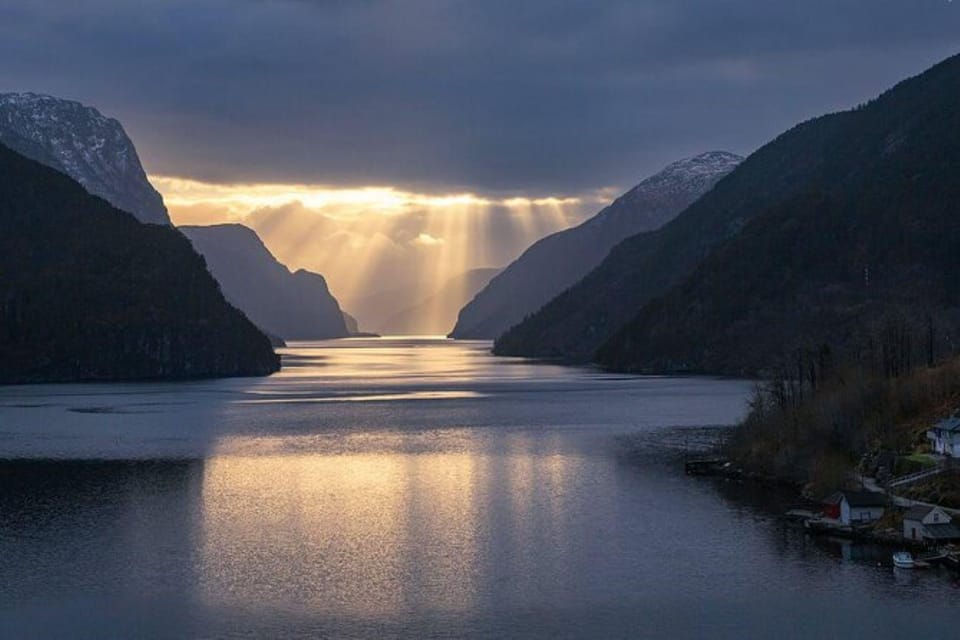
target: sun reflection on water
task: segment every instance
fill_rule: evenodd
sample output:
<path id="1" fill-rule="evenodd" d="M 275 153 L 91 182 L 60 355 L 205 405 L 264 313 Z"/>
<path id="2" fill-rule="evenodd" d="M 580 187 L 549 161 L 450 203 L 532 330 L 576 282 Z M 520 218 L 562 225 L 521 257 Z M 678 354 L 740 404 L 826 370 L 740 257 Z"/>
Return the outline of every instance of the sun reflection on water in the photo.
<path id="1" fill-rule="evenodd" d="M 483 570 L 503 548 L 549 548 L 558 538 L 562 506 L 562 488 L 571 480 L 571 459 L 563 455 L 534 456 L 523 452 L 527 445 L 513 440 L 507 446 L 520 448 L 505 460 L 475 451 L 443 451 L 434 453 L 364 452 L 332 455 L 322 454 L 238 455 L 215 456 L 205 465 L 202 495 L 202 528 L 199 563 L 203 593 L 216 604 L 255 608 L 275 602 L 300 602 L 315 611 L 335 609 L 341 614 L 367 618 L 390 617 L 409 610 L 465 611 L 483 605 L 477 599 L 490 592 L 490 578 Z M 504 545 L 497 524 L 505 519 L 512 523 L 510 544 Z M 506 558 L 523 576 L 532 558 Z M 535 509 L 541 517 L 546 505 L 552 512 L 547 519 L 529 517 Z M 540 494 L 550 496 L 549 504 L 532 504 Z M 225 443 L 225 450 L 243 449 L 244 443 Z M 552 550 L 563 555 L 561 545 Z"/>

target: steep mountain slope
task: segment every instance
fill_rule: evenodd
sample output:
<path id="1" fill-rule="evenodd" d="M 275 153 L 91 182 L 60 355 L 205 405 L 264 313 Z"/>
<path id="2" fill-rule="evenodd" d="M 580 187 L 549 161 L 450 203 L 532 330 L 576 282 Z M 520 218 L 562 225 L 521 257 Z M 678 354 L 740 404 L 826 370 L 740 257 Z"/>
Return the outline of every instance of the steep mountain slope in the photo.
<path id="1" fill-rule="evenodd" d="M 0 93 L 0 142 L 19 153 L 63 172 L 78 182 L 91 193 L 102 197 L 119 209 L 129 212 L 145 223 L 171 224 L 161 197 L 148 181 L 134 146 L 117 120 L 103 116 L 99 111 L 76 102 L 32 93 Z"/>
<path id="2" fill-rule="evenodd" d="M 374 327 L 381 334 L 402 335 L 446 335 L 455 323 L 458 311 L 484 287 L 501 270 L 493 268 L 483 268 L 470 270 L 447 281 L 435 293 L 388 318 Z"/>
<path id="3" fill-rule="evenodd" d="M 852 114 L 835 114 L 799 125 L 751 155 L 711 190 L 671 221 L 656 231 L 637 234 L 616 246 L 599 266 L 578 283 L 555 298 L 536 313 L 509 331 L 496 342 L 494 352 L 504 355 L 520 355 L 581 361 L 590 360 L 601 345 L 635 316 L 645 304 L 688 276 L 719 243 L 737 234 L 755 216 L 802 193 L 811 180 L 829 179 L 835 170 L 835 138 Z"/>
<path id="4" fill-rule="evenodd" d="M 321 275 L 302 270 L 292 273 L 272 255 L 254 231 L 240 224 L 224 224 L 209 226 L 183 226 L 179 228 L 190 240 L 196 250 L 204 256 L 211 272 L 220 284 L 226 298 L 245 313 L 257 326 L 286 340 L 338 338 L 349 335 L 344 317 L 338 303 L 330 293 L 325 280 Z"/>
<path id="5" fill-rule="evenodd" d="M 743 159 L 738 156 L 724 152 L 711 152 L 673 163 L 657 174 L 643 181 L 592 218 L 579 226 L 553 234 L 535 243 L 513 262 L 467 305 L 462 310 L 451 336 L 455 338 L 495 338 L 581 279 L 599 264 L 616 244 L 626 238 L 642 231 L 655 229 L 667 222 L 707 191 Z"/>
<path id="6" fill-rule="evenodd" d="M 950 59 L 915 78 L 904 82 L 863 108 L 809 122 L 798 129 L 803 135 L 783 137 L 764 151 L 823 167 L 809 174 L 776 204 L 759 209 L 755 218 L 737 236 L 721 245 L 686 281 L 646 307 L 599 352 L 602 364 L 620 370 L 687 370 L 752 374 L 799 349 L 816 351 L 828 347 L 834 358 L 857 357 L 873 343 L 887 359 L 896 350 L 915 362 L 920 349 L 954 350 L 960 345 L 960 256 L 960 108 L 960 56 Z"/>
<path id="7" fill-rule="evenodd" d="M 0 383 L 92 380 L 163 379 L 240 375 L 264 375 L 279 369 L 279 361 L 268 340 L 246 317 L 226 302 L 200 256 L 195 253 L 186 238 L 171 227 L 144 224 L 89 193 L 69 177 L 0 145 L 0 258 Z"/>

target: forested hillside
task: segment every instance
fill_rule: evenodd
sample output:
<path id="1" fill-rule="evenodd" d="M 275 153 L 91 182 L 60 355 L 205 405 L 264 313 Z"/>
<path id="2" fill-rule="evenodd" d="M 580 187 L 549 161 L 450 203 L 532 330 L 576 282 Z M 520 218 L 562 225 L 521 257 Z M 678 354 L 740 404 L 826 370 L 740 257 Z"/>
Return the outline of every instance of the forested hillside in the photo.
<path id="1" fill-rule="evenodd" d="M 181 378 L 269 374 L 280 366 L 268 339 L 241 313 L 227 303 L 202 260 L 184 236 L 170 226 L 144 224 L 90 193 L 69 177 L 0 145 L 0 304 L 0 383 Z"/>
<path id="2" fill-rule="evenodd" d="M 913 359 L 932 349 L 936 358 L 950 354 L 960 343 L 960 183 L 960 58 L 954 58 L 902 84 L 865 107 L 807 125 L 812 133 L 830 137 L 819 160 L 824 171 L 806 176 L 796 193 L 761 211 L 739 234 L 723 243 L 683 283 L 644 308 L 639 315 L 600 350 L 599 361 L 608 368 L 620 370 L 701 371 L 746 374 L 761 372 L 798 350 L 816 351 L 826 347 L 840 360 L 858 359 L 887 340 L 886 351 L 910 349 Z M 891 331 L 903 336 L 899 341 L 888 340 Z"/>

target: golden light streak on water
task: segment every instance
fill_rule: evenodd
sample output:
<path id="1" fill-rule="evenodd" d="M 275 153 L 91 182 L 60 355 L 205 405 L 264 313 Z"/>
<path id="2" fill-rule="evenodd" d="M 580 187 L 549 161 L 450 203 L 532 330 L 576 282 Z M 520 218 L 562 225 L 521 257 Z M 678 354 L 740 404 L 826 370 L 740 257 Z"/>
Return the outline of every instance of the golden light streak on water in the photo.
<path id="1" fill-rule="evenodd" d="M 322 610 L 329 608 L 366 617 L 392 616 L 419 604 L 453 612 L 471 610 L 482 576 L 481 558 L 489 554 L 478 537 L 485 533 L 485 511 L 496 475 L 505 471 L 488 457 L 470 451 L 408 455 L 364 453 L 335 455 L 215 456 L 205 465 L 202 493 L 203 509 L 199 572 L 210 605 L 226 597 L 232 606 L 261 606 L 263 600 L 294 598 Z M 506 468 L 517 515 L 521 520 L 541 471 L 554 483 L 570 479 L 557 466 L 562 457 L 548 461 L 551 469 L 538 470 L 522 457 L 514 457 Z M 427 591 L 406 592 L 405 584 L 427 584 Z M 239 443 L 223 442 L 224 450 L 243 448 Z M 415 570 L 419 576 L 404 575 Z"/>
<path id="2" fill-rule="evenodd" d="M 224 438 L 203 468 L 197 575 L 208 605 L 257 608 L 270 601 L 296 600 L 319 611 L 330 610 L 369 618 L 390 617 L 420 606 L 453 613 L 475 609 L 479 592 L 489 588 L 484 562 L 501 551 L 496 543 L 502 534 L 491 530 L 490 509 L 505 510 L 514 526 L 509 543 L 530 546 L 547 539 L 553 551 L 542 556 L 557 561 L 568 551 L 562 541 L 565 487 L 577 478 L 578 461 L 564 454 L 535 455 L 527 435 L 509 437 L 510 456 L 475 450 L 471 439 L 462 440 L 463 448 L 437 452 L 395 450 L 406 441 L 394 434 L 356 434 L 340 434 L 344 450 L 337 453 L 321 452 L 323 445 L 307 436 L 299 446 L 289 438 L 233 437 Z M 533 558 L 514 557 L 510 562 L 531 562 Z M 417 592 L 405 588 L 412 584 L 419 585 Z M 505 483 L 507 492 L 495 489 Z M 546 518 L 528 517 L 537 512 Z"/>

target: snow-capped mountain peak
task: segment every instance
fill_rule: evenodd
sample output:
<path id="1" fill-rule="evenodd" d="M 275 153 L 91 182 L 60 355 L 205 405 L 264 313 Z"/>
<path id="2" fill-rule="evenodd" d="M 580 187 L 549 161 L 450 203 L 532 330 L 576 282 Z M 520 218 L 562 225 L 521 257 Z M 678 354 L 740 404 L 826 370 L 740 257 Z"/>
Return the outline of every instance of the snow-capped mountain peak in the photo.
<path id="1" fill-rule="evenodd" d="M 77 102 L 35 93 L 0 93 L 0 142 L 13 150 L 65 173 L 77 181 L 91 193 L 105 199 L 116 207 L 131 213 L 144 222 L 159 224 L 171 224 L 160 194 L 150 185 L 133 144 L 118 121 L 103 115 L 96 109 Z"/>
<path id="2" fill-rule="evenodd" d="M 715 183 L 732 171 L 744 159 L 738 155 L 723 151 L 712 151 L 673 162 L 657 173 L 645 179 L 616 200 L 606 209 L 585 224 L 590 225 L 624 225 L 624 219 L 633 220 L 629 224 L 653 228 L 660 226 L 713 187 Z"/>
<path id="3" fill-rule="evenodd" d="M 744 159 L 740 156 L 726 151 L 712 151 L 673 162 L 658 173 L 644 180 L 622 197 L 628 200 L 634 200 L 648 197 L 655 193 L 658 197 L 665 197 L 677 192 L 687 193 L 693 191 L 703 193 L 706 189 L 706 185 L 710 185 L 729 173 Z"/>

